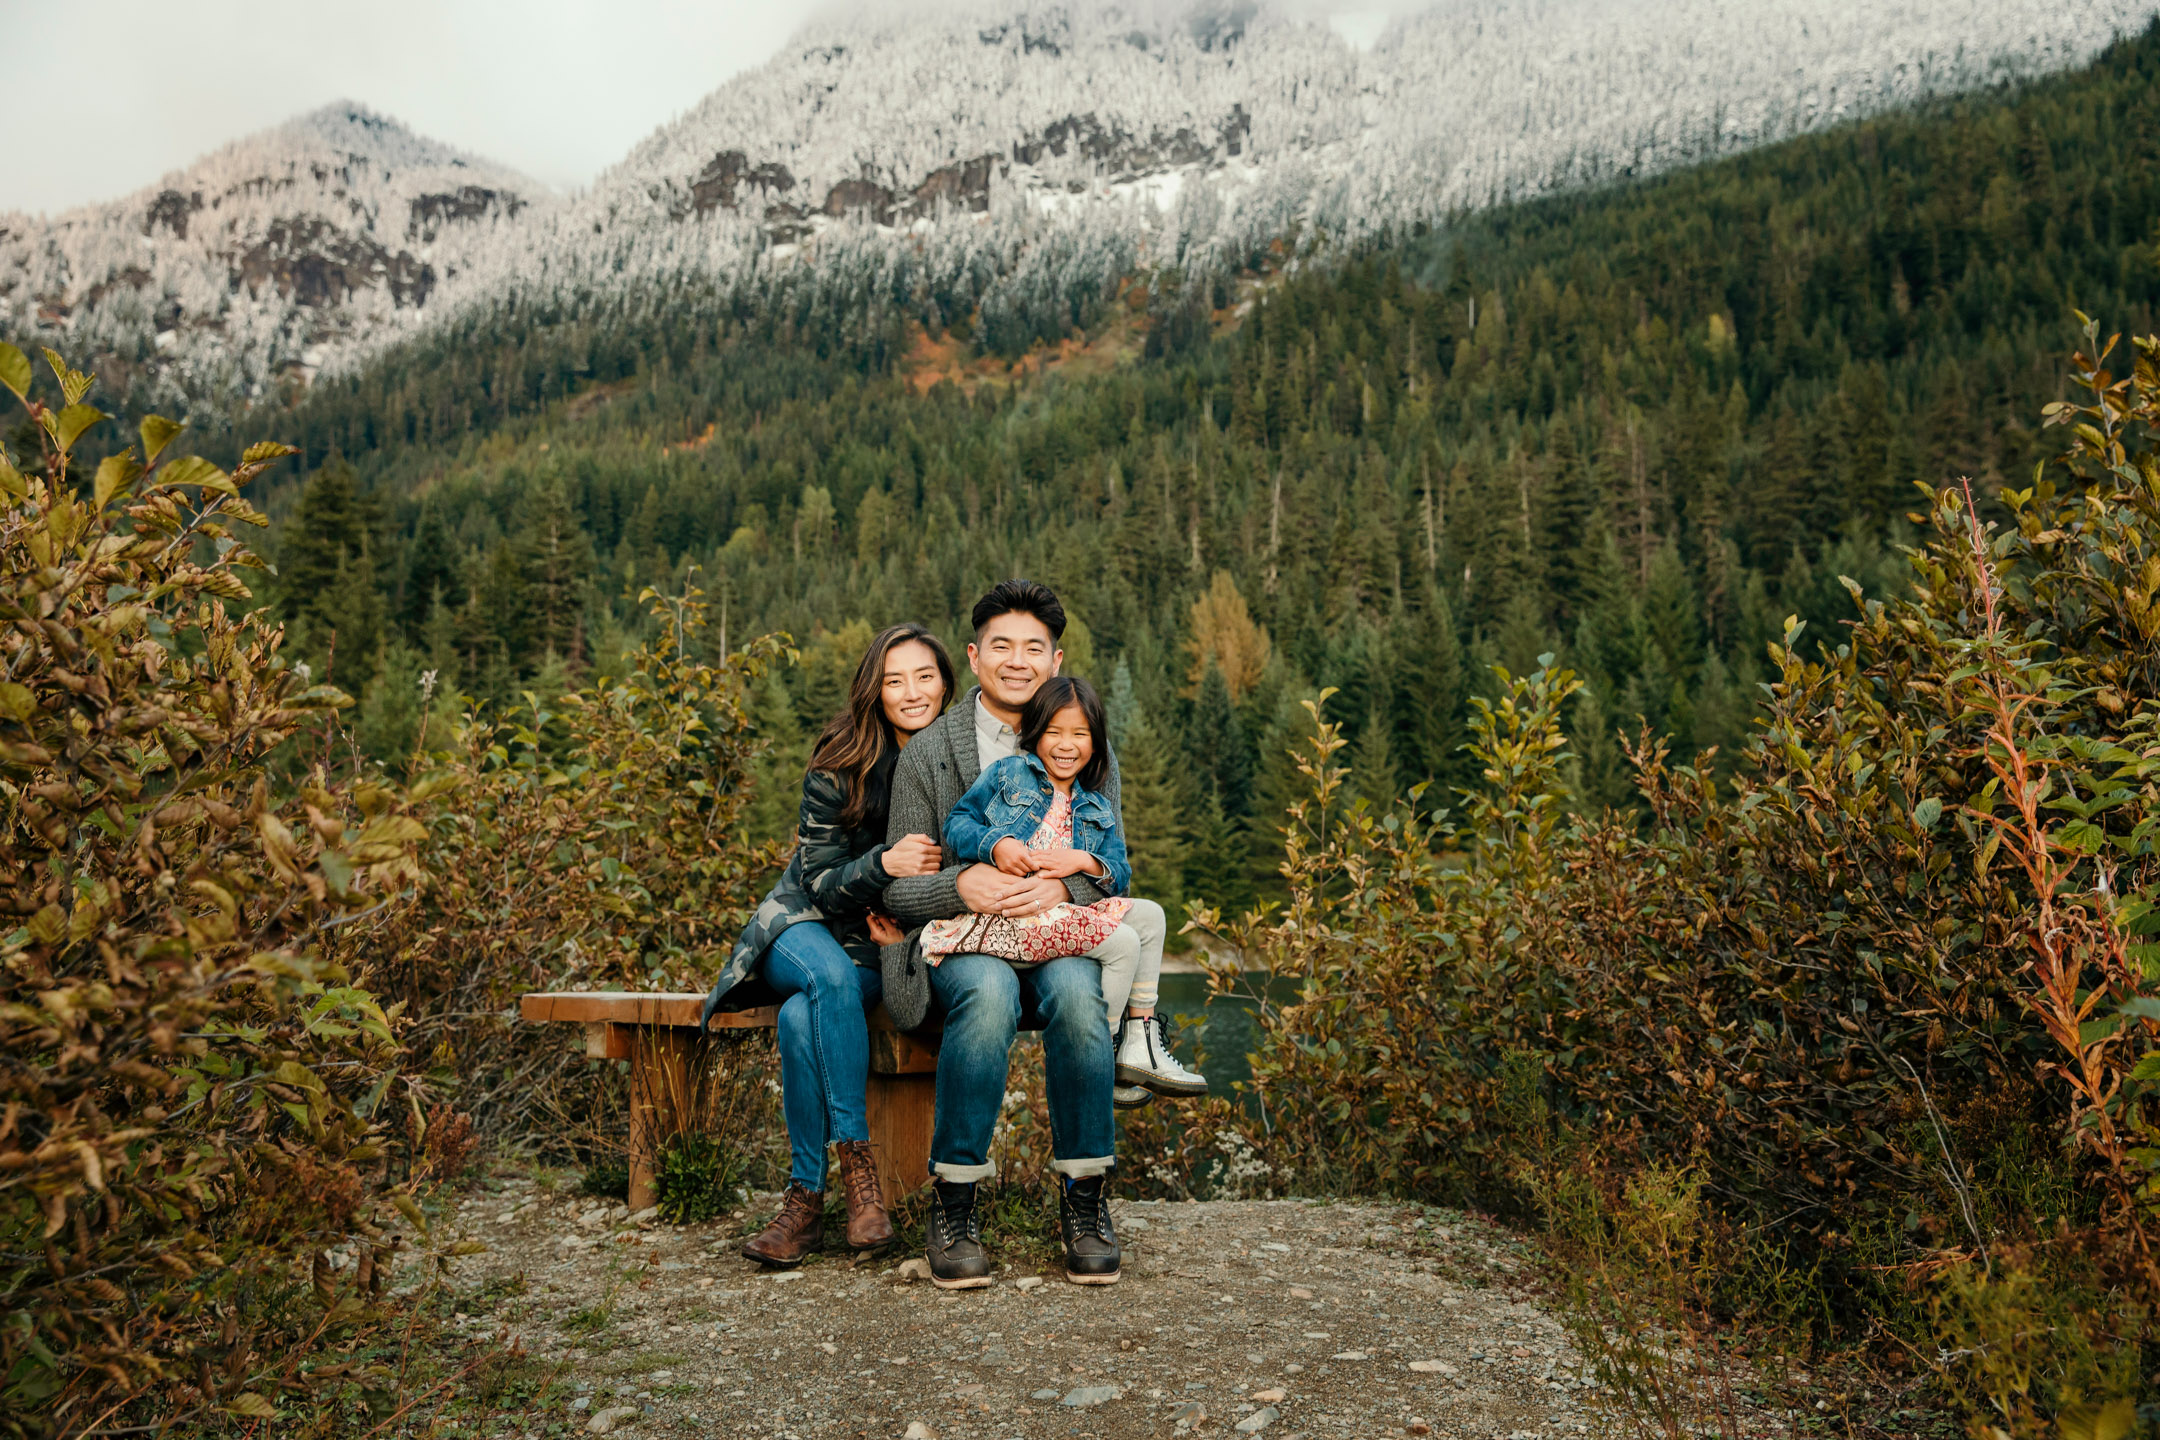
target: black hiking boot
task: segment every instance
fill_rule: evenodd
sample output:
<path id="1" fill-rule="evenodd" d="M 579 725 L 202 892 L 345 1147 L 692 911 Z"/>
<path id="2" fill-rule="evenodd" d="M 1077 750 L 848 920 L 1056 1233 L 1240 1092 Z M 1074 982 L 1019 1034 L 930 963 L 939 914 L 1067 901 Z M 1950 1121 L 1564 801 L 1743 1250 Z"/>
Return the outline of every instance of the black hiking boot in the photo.
<path id="1" fill-rule="evenodd" d="M 1079 1179 L 1063 1177 L 1060 1209 L 1061 1229 L 1066 1252 L 1067 1280 L 1084 1285 L 1112 1285 L 1121 1279 L 1121 1254 L 1114 1232 L 1105 1176 L 1097 1175 Z"/>
<path id="2" fill-rule="evenodd" d="M 984 1288 L 992 1284 L 988 1259 L 981 1243 L 979 1223 L 975 1209 L 976 1187 L 972 1182 L 954 1183 L 938 1180 L 933 1183 L 934 1199 L 926 1224 L 927 1253 L 933 1284 L 940 1289 Z"/>

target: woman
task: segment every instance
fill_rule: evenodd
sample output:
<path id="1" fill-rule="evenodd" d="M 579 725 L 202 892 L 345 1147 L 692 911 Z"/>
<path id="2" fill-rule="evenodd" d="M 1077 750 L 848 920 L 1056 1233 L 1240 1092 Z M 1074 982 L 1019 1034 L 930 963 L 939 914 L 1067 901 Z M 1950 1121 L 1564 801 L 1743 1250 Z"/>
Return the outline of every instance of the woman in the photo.
<path id="1" fill-rule="evenodd" d="M 942 858 L 935 838 L 914 833 L 889 846 L 884 842 L 892 769 L 902 746 L 943 712 L 954 693 L 954 671 L 947 650 L 928 629 L 913 623 L 894 626 L 876 636 L 855 672 L 847 706 L 827 724 L 815 743 L 803 787 L 796 852 L 741 936 L 704 1006 L 704 1019 L 725 1006 L 727 993 L 754 976 L 782 998 L 778 1020 L 783 1099 L 792 1155 L 790 1182 L 777 1217 L 741 1248 L 746 1258 L 773 1265 L 797 1263 L 821 1244 L 827 1143 L 837 1143 L 847 1214 L 847 1243 L 854 1249 L 872 1249 L 893 1239 L 890 1219 L 882 1204 L 867 1129 L 865 1094 L 868 1069 L 867 1015 L 882 997 L 878 945 L 901 938 L 891 921 L 877 912 L 886 884 L 895 877 L 937 874 Z"/>

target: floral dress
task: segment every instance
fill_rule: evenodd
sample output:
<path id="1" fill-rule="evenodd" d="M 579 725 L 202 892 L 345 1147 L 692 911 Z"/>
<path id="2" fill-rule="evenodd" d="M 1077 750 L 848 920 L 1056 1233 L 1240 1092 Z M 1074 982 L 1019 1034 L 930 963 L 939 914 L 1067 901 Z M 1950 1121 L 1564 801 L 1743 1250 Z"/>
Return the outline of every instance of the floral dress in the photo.
<path id="1" fill-rule="evenodd" d="M 1109 937 L 1130 911 L 1130 899 L 1113 897 L 1085 906 L 1063 902 L 1038 915 L 1018 918 L 969 914 L 927 923 L 922 932 L 923 954 L 934 965 L 945 955 L 961 953 L 988 953 L 1018 964 L 1036 964 L 1058 958 L 1086 954 Z M 1030 850 L 1073 849 L 1072 804 L 1070 794 L 1059 790 L 1027 844 Z"/>

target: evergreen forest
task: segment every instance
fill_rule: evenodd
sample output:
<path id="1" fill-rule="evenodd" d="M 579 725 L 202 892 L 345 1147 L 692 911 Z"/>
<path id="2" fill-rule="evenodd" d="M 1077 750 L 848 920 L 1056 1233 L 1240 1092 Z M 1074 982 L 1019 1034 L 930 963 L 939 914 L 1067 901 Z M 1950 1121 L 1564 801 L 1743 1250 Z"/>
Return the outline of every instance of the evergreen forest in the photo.
<path id="1" fill-rule="evenodd" d="M 1796 615 L 1827 645 L 1853 613 L 1845 577 L 1873 595 L 1897 589 L 1920 486 L 1967 474 L 1988 503 L 2046 453 L 2037 423 L 2080 310 L 2137 334 L 2160 318 L 2160 29 L 2115 46 L 2089 71 L 1922 107 L 1657 179 L 1458 218 L 1328 264 L 1292 244 L 1265 266 L 1203 285 L 1174 274 L 1136 276 L 1115 295 L 1060 297 L 1091 338 L 1060 364 L 989 364 L 990 335 L 922 336 L 907 309 L 844 289 L 648 296 L 636 313 L 487 312 L 315 391 L 272 427 L 301 449 L 301 472 L 270 497 L 279 575 L 268 592 L 319 672 L 364 698 L 357 733 L 379 757 L 411 754 L 425 674 L 502 709 L 608 670 L 645 635 L 638 591 L 696 584 L 716 605 L 715 647 L 784 629 L 804 659 L 767 679 L 753 716 L 777 742 L 756 823 L 778 838 L 806 736 L 832 710 L 867 630 L 907 617 L 962 641 L 966 606 L 994 578 L 1029 573 L 1056 586 L 1076 618 L 1067 661 L 1110 693 L 1145 887 L 1165 898 L 1244 906 L 1270 891 L 1306 698 L 1334 686 L 1356 789 L 1378 802 L 1421 780 L 1465 784 L 1464 725 L 1496 662 L 1521 675 L 1550 653 L 1586 679 L 1568 717 L 1581 805 L 1629 806 L 1634 790 L 1617 735 L 1646 724 L 1683 752 L 1737 753 L 1759 700 L 1766 648 Z"/>

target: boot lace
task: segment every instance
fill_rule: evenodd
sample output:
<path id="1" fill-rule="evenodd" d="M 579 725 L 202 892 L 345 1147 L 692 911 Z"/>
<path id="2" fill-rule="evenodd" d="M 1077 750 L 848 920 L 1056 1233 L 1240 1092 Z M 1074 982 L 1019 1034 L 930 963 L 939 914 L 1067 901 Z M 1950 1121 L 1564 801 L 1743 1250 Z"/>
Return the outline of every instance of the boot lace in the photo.
<path id="1" fill-rule="evenodd" d="M 1098 1176 L 1086 1180 L 1076 1181 L 1065 1187 L 1063 1196 L 1064 1208 L 1073 1228 L 1075 1238 L 1089 1236 L 1106 1241 L 1110 1239 L 1109 1216 L 1105 1188 Z"/>
<path id="2" fill-rule="evenodd" d="M 935 1212 L 942 1235 L 948 1245 L 962 1239 L 979 1242 L 980 1230 L 972 1186 L 954 1185 L 941 1188 Z"/>
<path id="3" fill-rule="evenodd" d="M 804 1224 L 812 1218 L 822 1219 L 822 1197 L 797 1184 L 790 1184 L 784 1195 L 781 1211 L 774 1218 L 772 1225 L 776 1227 L 784 1227 L 791 1221 Z"/>
<path id="4" fill-rule="evenodd" d="M 847 1203 L 858 1208 L 882 1204 L 872 1145 L 868 1142 L 845 1142 L 842 1147 L 843 1158 L 842 1175 Z"/>

